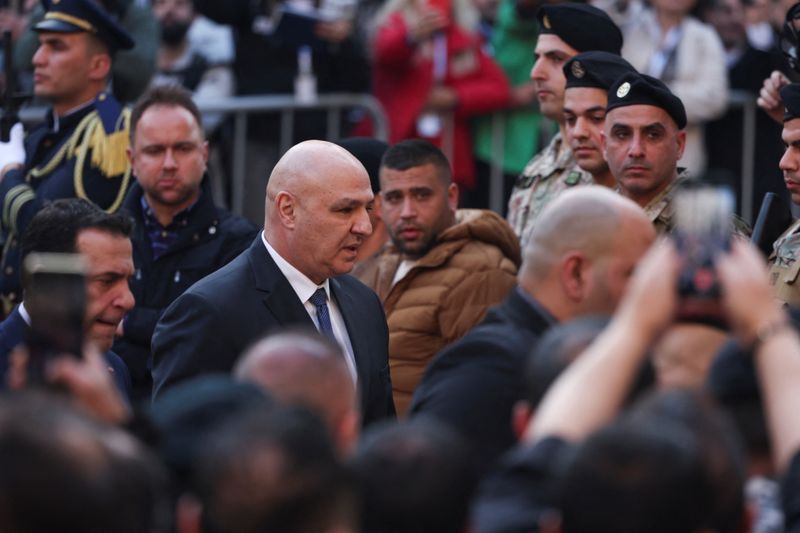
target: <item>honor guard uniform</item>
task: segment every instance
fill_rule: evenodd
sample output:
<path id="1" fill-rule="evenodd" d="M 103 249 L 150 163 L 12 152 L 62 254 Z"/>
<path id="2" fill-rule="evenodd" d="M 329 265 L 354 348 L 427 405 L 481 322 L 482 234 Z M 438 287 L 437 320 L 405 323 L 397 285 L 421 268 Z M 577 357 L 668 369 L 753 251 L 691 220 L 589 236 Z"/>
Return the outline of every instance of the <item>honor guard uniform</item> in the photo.
<path id="1" fill-rule="evenodd" d="M 566 81 L 560 66 L 551 69 L 551 50 L 541 50 L 542 36 L 548 35 L 555 36 L 561 53 L 567 53 L 571 57 L 581 52 L 600 50 L 619 55 L 623 41 L 621 32 L 608 15 L 598 8 L 586 4 L 566 3 L 555 5 L 546 5 L 540 8 L 537 14 L 540 27 L 540 37 L 536 52 L 539 56 L 531 74 L 531 78 L 543 94 L 539 100 L 542 113 L 559 124 L 560 130 L 545 149 L 531 160 L 516 181 L 509 202 L 507 220 L 521 240 L 523 248 L 530 230 L 544 207 L 564 190 L 582 184 L 592 184 L 591 175 L 578 167 L 572 152 L 564 140 L 563 95 Z M 548 106 L 544 106 L 542 98 L 546 98 Z"/>
<path id="2" fill-rule="evenodd" d="M 105 90 L 114 52 L 134 47 L 133 39 L 93 0 L 41 0 L 47 13 L 34 28 L 40 35 L 40 45 L 33 60 L 35 94 L 50 101 L 53 107 L 49 110 L 44 124 L 32 130 L 23 143 L 21 124 L 14 125 L 9 143 L 0 143 L 0 159 L 2 211 L 0 222 L 4 238 L 0 291 L 6 306 L 20 300 L 20 240 L 30 220 L 47 201 L 72 197 L 86 198 L 110 213 L 119 210 L 131 179 L 131 170 L 127 158 L 130 113 Z M 78 51 L 86 54 L 87 68 L 94 75 L 76 78 L 73 69 L 63 67 L 66 62 L 75 58 Z M 74 34 L 86 34 L 84 44 Z M 101 76 L 102 69 L 108 66 L 109 73 Z M 76 94 L 85 99 L 75 103 Z"/>
<path id="3" fill-rule="evenodd" d="M 770 267 L 769 279 L 775 291 L 776 298 L 782 302 L 794 306 L 800 305 L 800 220 L 796 220 L 778 239 L 773 245 L 773 251 L 769 258 Z M 780 162 L 780 166 L 793 203 L 800 204 L 800 84 L 793 83 L 781 89 L 780 94 L 785 106 L 784 119 L 783 140 L 786 145 L 786 150 Z"/>

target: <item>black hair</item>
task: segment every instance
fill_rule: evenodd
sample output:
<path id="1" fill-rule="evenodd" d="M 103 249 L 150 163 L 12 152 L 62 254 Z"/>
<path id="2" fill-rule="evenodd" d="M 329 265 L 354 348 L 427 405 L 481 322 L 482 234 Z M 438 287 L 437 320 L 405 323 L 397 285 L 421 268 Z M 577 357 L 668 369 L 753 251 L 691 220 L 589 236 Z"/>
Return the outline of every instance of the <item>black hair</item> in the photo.
<path id="1" fill-rule="evenodd" d="M 476 488 L 478 478 L 471 453 L 460 435 L 433 419 L 418 417 L 399 423 L 388 423 L 375 427 L 364 436 L 353 460 L 353 467 L 360 485 L 362 509 L 362 532 L 367 533 L 456 533 L 464 531 L 470 502 Z"/>
<path id="2" fill-rule="evenodd" d="M 733 533 L 739 530 L 744 511 L 743 486 L 745 479 L 741 450 L 735 433 L 722 413 L 715 409 L 708 399 L 690 391 L 673 391 L 652 396 L 641 403 L 627 416 L 595 434 L 579 447 L 560 485 L 563 533 L 689 533 L 700 530 Z"/>
<path id="3" fill-rule="evenodd" d="M 400 142 L 388 148 L 381 159 L 381 167 L 402 171 L 427 164 L 432 164 L 437 168 L 440 179 L 445 183 L 449 185 L 452 179 L 450 164 L 443 152 L 433 144 L 425 140 L 413 139 Z"/>
<path id="4" fill-rule="evenodd" d="M 203 505 L 204 530 L 213 533 L 255 533 L 267 531 L 286 533 L 315 533 L 336 525 L 352 526 L 355 522 L 355 497 L 351 479 L 336 455 L 333 443 L 322 420 L 305 409 L 296 407 L 279 407 L 266 412 L 248 412 L 221 428 L 198 458 L 196 491 Z"/>
<path id="5" fill-rule="evenodd" d="M 133 226 L 132 219 L 119 213 L 107 213 L 88 200 L 76 198 L 56 200 L 47 204 L 34 216 L 22 236 L 21 243 L 22 258 L 33 252 L 75 253 L 78 235 L 82 230 L 94 229 L 122 237 L 130 237 Z"/>

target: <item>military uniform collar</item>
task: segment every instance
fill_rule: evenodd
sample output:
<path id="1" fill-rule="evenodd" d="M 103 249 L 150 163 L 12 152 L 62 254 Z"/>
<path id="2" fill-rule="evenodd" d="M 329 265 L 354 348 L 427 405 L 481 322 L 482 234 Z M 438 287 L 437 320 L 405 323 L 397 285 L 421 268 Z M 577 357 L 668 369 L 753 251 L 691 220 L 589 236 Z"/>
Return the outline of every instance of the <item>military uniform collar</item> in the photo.
<path id="1" fill-rule="evenodd" d="M 71 109 L 61 116 L 57 115 L 52 108 L 48 111 L 46 119 L 48 128 L 53 133 L 58 133 L 60 129 L 71 127 L 85 117 L 94 107 L 95 99 L 94 99 Z"/>
<path id="2" fill-rule="evenodd" d="M 690 178 L 689 172 L 684 168 L 679 168 L 677 178 L 666 188 L 648 203 L 644 208 L 645 213 L 658 229 L 664 228 L 668 231 L 672 230 L 672 220 L 674 213 L 674 208 L 672 205 L 673 198 L 679 186 Z"/>

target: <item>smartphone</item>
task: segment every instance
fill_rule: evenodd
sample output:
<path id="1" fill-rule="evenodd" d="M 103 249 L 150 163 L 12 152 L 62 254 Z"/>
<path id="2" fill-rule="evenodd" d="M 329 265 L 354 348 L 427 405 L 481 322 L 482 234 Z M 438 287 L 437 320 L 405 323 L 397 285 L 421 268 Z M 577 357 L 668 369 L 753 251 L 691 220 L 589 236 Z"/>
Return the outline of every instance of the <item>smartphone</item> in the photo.
<path id="1" fill-rule="evenodd" d="M 29 355 L 28 360 L 28 380 L 30 384 L 45 384 L 45 368 L 48 361 L 54 357 L 67 355 L 78 358 L 82 357 L 83 349 L 86 302 L 85 261 L 79 254 L 47 253 L 31 253 L 26 258 L 23 266 L 24 306 L 30 317 L 30 327 L 26 340 Z"/>
<path id="2" fill-rule="evenodd" d="M 715 269 L 716 257 L 729 250 L 733 233 L 734 195 L 730 187 L 713 185 L 701 182 L 683 184 L 673 200 L 675 226 L 673 232 L 673 237 L 683 262 L 683 267 L 679 277 L 678 288 L 680 299 L 678 319 L 705 323 L 721 327 L 726 325 L 721 303 L 721 291 Z"/>

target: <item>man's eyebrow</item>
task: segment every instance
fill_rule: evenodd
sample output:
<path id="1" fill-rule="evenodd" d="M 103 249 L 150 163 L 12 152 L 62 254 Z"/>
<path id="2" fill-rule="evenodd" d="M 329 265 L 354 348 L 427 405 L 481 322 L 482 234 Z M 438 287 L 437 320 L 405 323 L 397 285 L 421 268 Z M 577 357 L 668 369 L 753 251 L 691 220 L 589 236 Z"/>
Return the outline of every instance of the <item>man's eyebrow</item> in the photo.
<path id="1" fill-rule="evenodd" d="M 334 202 L 331 206 L 333 209 L 342 208 L 353 208 L 358 207 L 365 204 L 362 200 L 351 198 L 344 198 Z M 375 201 L 374 200 L 369 201 Z"/>

